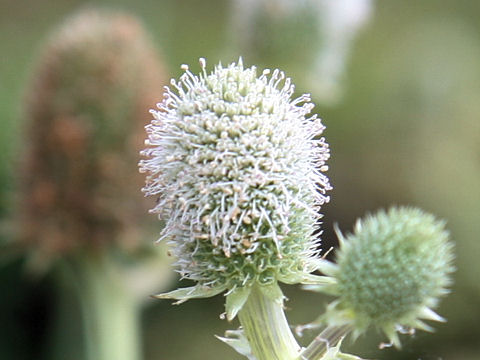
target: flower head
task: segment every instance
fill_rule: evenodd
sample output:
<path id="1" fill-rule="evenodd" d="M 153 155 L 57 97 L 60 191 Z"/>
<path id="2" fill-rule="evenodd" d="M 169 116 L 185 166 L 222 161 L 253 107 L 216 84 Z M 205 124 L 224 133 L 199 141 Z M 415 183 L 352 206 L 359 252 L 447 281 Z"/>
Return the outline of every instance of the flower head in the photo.
<path id="1" fill-rule="evenodd" d="M 449 275 L 453 270 L 452 262 L 453 258 L 452 244 L 448 242 L 448 233 L 444 228 L 444 222 L 436 220 L 433 216 L 415 208 L 391 208 L 388 212 L 381 211 L 357 222 L 354 233 L 344 238 L 339 232 L 340 246 L 337 265 L 325 261 L 319 268 L 326 274 L 336 279 L 333 285 L 315 287 L 317 290 L 336 295 L 339 298 L 329 305 L 324 319 L 331 325 L 353 324 L 355 337 L 364 331 L 370 324 L 383 330 L 395 346 L 400 347 L 397 331 L 403 332 L 415 329 L 432 330 L 421 319 L 442 321 L 443 319 L 432 310 L 438 303 L 439 297 L 447 293 L 446 287 L 450 282 Z"/>
<path id="2" fill-rule="evenodd" d="M 318 138 L 324 127 L 316 116 L 306 117 L 313 107 L 307 94 L 292 100 L 294 87 L 282 72 L 265 70 L 259 77 L 255 67 L 244 68 L 241 60 L 226 67 L 219 65 L 208 75 L 204 59 L 200 59 L 202 70 L 198 76 L 191 73 L 186 65 L 179 82 L 172 80 L 172 88 L 166 88 L 165 98 L 152 113 L 155 119 L 147 127 L 148 136 L 147 147 L 142 154 L 148 158 L 140 162 L 140 169 L 148 174 L 144 193 L 158 197 L 157 205 L 151 210 L 167 222 L 162 236 L 168 238 L 181 276 L 198 282 L 195 288 L 182 289 L 161 296 L 184 300 L 192 297 L 211 296 L 228 289 L 232 299 L 239 295 L 239 304 L 247 298 L 249 286 L 255 283 L 266 286 L 279 282 L 294 283 L 305 281 L 314 269 L 313 261 L 318 251 L 318 241 L 314 232 L 318 227 L 320 206 L 329 200 L 325 192 L 330 189 L 329 180 L 321 173 L 327 169 L 325 162 L 329 156 L 329 150 L 324 138 Z"/>
<path id="3" fill-rule="evenodd" d="M 128 171 L 129 166 L 136 161 L 142 141 L 143 127 L 147 120 L 144 108 L 153 102 L 152 93 L 159 89 L 164 77 L 163 68 L 145 30 L 136 18 L 127 14 L 87 8 L 73 15 L 54 31 L 46 43 L 27 91 L 27 104 L 25 108 L 28 136 L 25 165 L 22 169 L 21 229 L 23 242 L 34 249 L 34 265 L 45 266 L 51 258 L 67 254 L 78 249 L 103 249 L 112 245 L 128 251 L 143 245 L 138 216 L 147 205 L 138 199 L 138 188 L 144 179 Z"/>

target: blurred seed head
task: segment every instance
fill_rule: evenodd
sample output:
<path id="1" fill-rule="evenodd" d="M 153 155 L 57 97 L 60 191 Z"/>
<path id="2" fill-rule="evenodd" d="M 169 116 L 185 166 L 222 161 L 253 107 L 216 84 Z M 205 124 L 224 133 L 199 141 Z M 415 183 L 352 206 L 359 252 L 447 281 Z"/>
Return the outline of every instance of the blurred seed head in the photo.
<path id="1" fill-rule="evenodd" d="M 297 283 L 314 270 L 312 263 L 318 252 L 318 226 L 320 206 L 330 199 L 324 194 L 331 189 L 328 178 L 322 173 L 327 170 L 325 163 L 329 156 L 329 148 L 321 134 L 325 128 L 316 116 L 307 117 L 313 107 L 308 94 L 292 100 L 294 86 L 282 72 L 265 70 L 258 77 L 256 67 L 244 68 L 241 60 L 226 67 L 218 64 L 211 73 L 207 73 L 204 59 L 200 59 L 202 70 L 200 75 L 193 75 L 184 64 L 185 72 L 178 82 L 173 79 L 158 110 L 151 110 L 154 118 L 148 128 L 147 148 L 142 154 L 148 158 L 140 162 L 140 169 L 147 174 L 145 194 L 158 197 L 157 206 L 151 210 L 167 223 L 162 236 L 168 238 L 180 274 L 185 278 L 193 280 L 211 296 L 211 289 L 223 290 L 247 287 L 252 284 L 271 285 L 281 281 L 288 283 Z M 190 295 L 182 293 L 182 300 Z"/>
<path id="2" fill-rule="evenodd" d="M 163 69 L 146 33 L 137 19 L 127 14 L 102 10 L 86 9 L 67 19 L 50 37 L 44 47 L 26 94 L 27 99 L 24 110 L 26 125 L 26 157 L 22 171 L 21 231 L 23 241 L 35 248 L 43 259 L 84 247 L 100 249 L 109 245 L 132 249 L 139 244 L 139 217 L 145 206 L 138 194 L 138 187 L 142 180 L 130 167 L 137 162 L 137 154 L 142 142 L 140 134 L 149 116 L 145 109 L 153 103 L 155 94 L 161 88 L 164 78 Z"/>

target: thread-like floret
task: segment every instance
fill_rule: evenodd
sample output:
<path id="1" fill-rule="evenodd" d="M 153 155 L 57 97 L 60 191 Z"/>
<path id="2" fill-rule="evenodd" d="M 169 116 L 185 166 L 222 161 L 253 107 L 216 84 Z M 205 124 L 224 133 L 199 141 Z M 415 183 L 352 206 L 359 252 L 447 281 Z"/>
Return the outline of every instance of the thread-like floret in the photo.
<path id="1" fill-rule="evenodd" d="M 329 322 L 353 322 L 357 334 L 363 332 L 368 325 L 372 324 L 384 330 L 390 339 L 396 346 L 400 345 L 396 331 L 418 328 L 429 330 L 431 329 L 419 319 L 443 320 L 430 309 L 437 305 L 439 297 L 447 292 L 446 288 L 450 281 L 448 274 L 453 271 L 452 260 L 452 246 L 448 241 L 448 234 L 442 221 L 438 221 L 431 215 L 414 208 L 392 208 L 387 212 L 381 211 L 374 215 L 358 221 L 353 234 L 348 235 L 345 239 L 339 234 L 341 241 L 337 265 L 324 266 L 325 273 L 333 276 L 337 283 L 324 289 L 339 296 L 338 300 L 331 304 L 326 317 Z"/>
<path id="2" fill-rule="evenodd" d="M 198 76 L 191 73 L 186 65 L 182 66 L 185 71 L 178 82 L 172 79 L 171 88 L 166 87 L 165 98 L 152 113 L 155 119 L 146 128 L 148 133 L 147 148 L 142 154 L 148 158 L 140 162 L 140 170 L 147 173 L 146 195 L 158 196 L 157 205 L 151 211 L 167 222 L 161 237 L 168 238 L 179 271 L 183 277 L 196 281 L 205 289 L 233 289 L 257 282 L 265 285 L 274 283 L 278 280 L 290 283 L 301 282 L 314 268 L 311 262 L 318 252 L 318 242 L 314 233 L 318 226 L 320 206 L 329 200 L 325 192 L 330 189 L 329 181 L 323 173 L 327 168 L 325 162 L 330 155 L 325 139 L 319 136 L 325 128 L 316 116 L 306 117 L 313 107 L 307 94 L 291 100 L 295 88 L 282 72 L 265 70 L 258 78 L 255 67 L 244 68 L 241 60 L 226 67 L 219 65 L 208 75 L 206 71 L 204 59 L 200 59 L 202 70 Z"/>

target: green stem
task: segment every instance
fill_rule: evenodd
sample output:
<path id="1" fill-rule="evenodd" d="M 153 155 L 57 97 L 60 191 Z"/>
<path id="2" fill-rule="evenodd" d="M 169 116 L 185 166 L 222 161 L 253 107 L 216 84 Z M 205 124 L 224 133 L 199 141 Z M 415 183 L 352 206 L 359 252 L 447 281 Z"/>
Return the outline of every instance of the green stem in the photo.
<path id="1" fill-rule="evenodd" d="M 76 359 L 85 359 L 85 350 L 82 341 L 78 341 L 83 337 L 81 324 L 82 320 L 82 316 L 78 311 L 72 310 L 79 308 L 77 285 L 77 281 L 72 278 L 72 271 L 64 266 L 59 266 L 53 273 L 56 284 L 55 316 L 51 336 L 48 342 L 47 358 L 53 360 Z"/>
<path id="2" fill-rule="evenodd" d="M 324 356 L 328 349 L 337 345 L 340 340 L 349 333 L 351 329 L 351 325 L 344 325 L 340 326 L 330 326 L 326 328 L 317 336 L 314 339 L 307 348 L 302 351 L 301 356 L 301 360 L 329 360 L 324 358 Z"/>
<path id="3" fill-rule="evenodd" d="M 140 360 L 139 331 L 139 309 L 132 296 L 126 291 L 117 267 L 106 255 L 91 256 L 93 254 L 87 254 L 76 261 L 75 271 L 79 281 L 78 291 L 83 314 L 88 360 Z"/>
<path id="4" fill-rule="evenodd" d="M 300 348 L 291 331 L 285 316 L 282 304 L 264 295 L 258 286 L 254 286 L 245 304 L 239 314 L 239 319 L 249 343 L 253 354 L 257 360 L 295 360 L 299 358 Z"/>

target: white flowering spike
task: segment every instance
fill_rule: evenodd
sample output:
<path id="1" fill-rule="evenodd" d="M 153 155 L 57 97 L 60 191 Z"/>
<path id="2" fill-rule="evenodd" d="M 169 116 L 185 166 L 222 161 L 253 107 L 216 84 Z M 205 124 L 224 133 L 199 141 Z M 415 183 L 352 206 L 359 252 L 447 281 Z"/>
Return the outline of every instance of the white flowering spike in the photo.
<path id="1" fill-rule="evenodd" d="M 319 241 L 314 233 L 319 227 L 320 206 L 330 199 L 324 194 L 331 189 L 328 179 L 323 173 L 327 168 L 325 162 L 329 157 L 329 148 L 321 134 L 325 128 L 316 116 L 307 117 L 314 106 L 306 94 L 292 100 L 294 86 L 283 72 L 265 70 L 259 77 L 255 67 L 244 68 L 241 60 L 226 67 L 218 65 L 207 75 L 205 59 L 199 59 L 202 70 L 198 76 L 191 73 L 186 65 L 181 66 L 185 72 L 178 82 L 172 79 L 170 88 L 166 87 L 164 99 L 152 113 L 155 119 L 146 127 L 148 135 L 147 148 L 142 153 L 147 159 L 140 161 L 140 170 L 148 174 L 144 194 L 158 197 L 158 203 L 151 211 L 167 222 L 161 238 L 168 238 L 180 275 L 198 283 L 196 287 L 180 289 L 160 296 L 184 301 L 190 298 L 212 296 L 228 289 L 227 316 L 232 319 L 246 301 L 252 284 L 258 283 L 267 295 L 281 299 L 282 295 L 276 285 L 279 280 L 286 283 L 314 282 L 315 259 L 319 250 Z"/>

